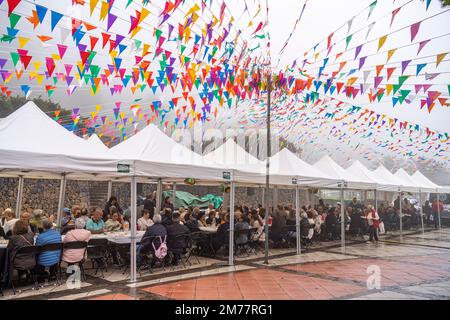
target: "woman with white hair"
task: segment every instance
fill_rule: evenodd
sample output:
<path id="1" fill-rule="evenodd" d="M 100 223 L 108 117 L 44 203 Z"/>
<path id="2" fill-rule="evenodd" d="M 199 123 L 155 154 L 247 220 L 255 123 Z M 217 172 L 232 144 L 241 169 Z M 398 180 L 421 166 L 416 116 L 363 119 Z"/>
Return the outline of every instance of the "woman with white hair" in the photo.
<path id="1" fill-rule="evenodd" d="M 9 235 L 8 234 L 9 231 L 11 233 L 13 228 L 15 224 L 19 219 L 18 220 L 15 216 L 15 213 L 9 208 L 7 208 L 4 212 L 5 222 L 3 227 L 5 235 Z"/>
<path id="2" fill-rule="evenodd" d="M 78 241 L 84 241 L 88 242 L 91 236 L 91 232 L 84 229 L 84 224 L 82 220 L 77 219 L 75 222 L 75 229 L 71 230 L 64 236 L 63 243 L 73 242 Z M 67 249 L 63 251 L 62 260 L 69 263 L 74 263 L 80 261 L 83 257 L 85 250 L 83 249 Z"/>

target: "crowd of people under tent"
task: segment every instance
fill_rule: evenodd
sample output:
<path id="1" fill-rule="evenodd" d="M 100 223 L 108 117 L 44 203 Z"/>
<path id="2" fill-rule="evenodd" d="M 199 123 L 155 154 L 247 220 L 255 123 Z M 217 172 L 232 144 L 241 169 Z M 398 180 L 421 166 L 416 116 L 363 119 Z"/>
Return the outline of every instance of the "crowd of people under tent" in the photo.
<path id="1" fill-rule="evenodd" d="M 59 251 L 47 251 L 37 254 L 19 252 L 23 247 L 82 241 L 89 242 L 93 235 L 120 232 L 126 234 L 130 232 L 130 219 L 129 210 L 123 210 L 118 202 L 116 196 L 112 196 L 104 207 L 82 208 L 76 205 L 71 208 L 64 208 L 60 228 L 56 224 L 56 216 L 39 209 L 28 208 L 17 219 L 14 210 L 7 209 L 0 213 L 0 236 L 8 241 L 7 250 L 12 268 L 19 271 L 19 278 L 28 275 L 30 270 L 36 275 L 38 280 L 56 277 L 56 270 L 61 268 L 61 262 L 69 265 L 90 259 L 85 249 L 66 249 Z M 195 207 L 175 209 L 170 197 L 164 198 L 157 213 L 156 191 L 146 197 L 136 225 L 137 230 L 143 234 L 137 249 L 138 268 L 146 264 L 150 269 L 162 262 L 168 265 L 178 265 L 195 240 L 201 254 L 225 257 L 229 249 L 230 214 L 223 206 L 216 208 L 211 202 L 206 210 Z M 393 203 L 380 202 L 376 211 L 374 204 L 362 203 L 355 198 L 350 202 L 344 204 L 344 219 L 345 231 L 348 237 L 378 243 L 379 234 L 400 229 L 400 201 L 402 201 L 403 221 L 403 229 L 421 228 L 420 209 L 405 198 L 397 197 Z M 321 199 L 317 205 L 302 206 L 299 210 L 301 244 L 306 247 L 325 241 L 339 240 L 341 236 L 341 205 L 339 201 L 334 207 Z M 236 254 L 263 251 L 265 239 L 265 217 L 266 209 L 261 205 L 250 207 L 238 204 L 234 209 L 234 236 Z M 270 248 L 282 248 L 296 246 L 296 211 L 292 204 L 279 205 L 275 208 L 271 208 L 269 219 L 269 240 Z M 438 205 L 441 212 L 443 208 L 442 201 L 425 202 L 423 206 L 423 219 L 426 226 L 438 228 Z M 122 266 L 129 263 L 123 253 L 112 246 L 107 248 L 107 258 L 97 263 Z M 194 237 L 199 234 L 207 234 L 207 237 Z"/>

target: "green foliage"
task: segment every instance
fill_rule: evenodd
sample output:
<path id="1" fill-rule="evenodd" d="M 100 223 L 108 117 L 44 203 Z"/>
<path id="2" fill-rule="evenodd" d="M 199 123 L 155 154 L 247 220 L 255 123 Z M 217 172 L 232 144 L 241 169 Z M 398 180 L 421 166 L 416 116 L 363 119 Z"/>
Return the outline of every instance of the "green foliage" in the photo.
<path id="1" fill-rule="evenodd" d="M 28 101 L 25 97 L 21 96 L 14 96 L 8 97 L 1 95 L 0 98 L 0 118 L 6 117 L 15 111 L 22 106 Z M 31 100 L 42 110 L 42 111 L 46 113 L 50 116 L 54 116 L 55 115 L 51 112 L 61 109 L 60 105 L 49 100 L 45 100 L 40 96 Z M 70 115 L 70 111 L 62 109 L 60 115 L 61 116 L 65 116 Z"/>
<path id="2" fill-rule="evenodd" d="M 443 7 L 450 6 L 450 0 L 440 0 Z"/>

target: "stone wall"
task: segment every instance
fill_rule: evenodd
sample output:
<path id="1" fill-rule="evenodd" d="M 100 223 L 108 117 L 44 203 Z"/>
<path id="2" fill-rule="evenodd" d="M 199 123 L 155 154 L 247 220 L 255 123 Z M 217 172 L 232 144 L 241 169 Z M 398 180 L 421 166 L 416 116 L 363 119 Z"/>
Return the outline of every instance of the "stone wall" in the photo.
<path id="1" fill-rule="evenodd" d="M 28 206 L 37 209 L 42 209 L 46 212 L 54 214 L 57 210 L 60 184 L 60 180 L 47 180 L 25 179 L 22 207 L 24 211 Z M 73 205 L 77 204 L 83 207 L 98 206 L 103 207 L 107 200 L 107 195 L 105 191 L 108 182 L 97 182 L 79 181 L 67 180 L 66 193 L 64 206 L 69 208 Z M 18 185 L 18 178 L 0 178 L 0 209 L 11 208 L 15 210 Z M 240 205 L 255 206 L 262 203 L 262 198 L 263 188 L 237 187 L 235 194 L 235 204 Z M 130 204 L 130 183 L 119 183 L 113 182 L 112 194 L 116 196 L 123 209 L 127 208 Z M 198 196 L 202 196 L 209 193 L 222 196 L 220 189 L 220 185 L 212 186 L 190 186 L 178 184 L 177 191 L 186 191 Z M 285 204 L 295 204 L 294 200 L 295 190 L 285 189 L 278 189 L 278 203 Z M 138 187 L 138 195 L 145 196 L 156 190 L 156 184 L 140 184 Z M 308 200 L 306 191 L 300 191 L 300 205 L 307 204 Z M 163 190 L 172 190 L 172 184 L 163 184 Z M 103 196 L 96 194 L 94 203 L 90 201 L 97 189 Z M 273 188 L 269 194 L 269 199 L 273 204 Z M 228 193 L 224 203 L 229 203 L 229 195 Z"/>

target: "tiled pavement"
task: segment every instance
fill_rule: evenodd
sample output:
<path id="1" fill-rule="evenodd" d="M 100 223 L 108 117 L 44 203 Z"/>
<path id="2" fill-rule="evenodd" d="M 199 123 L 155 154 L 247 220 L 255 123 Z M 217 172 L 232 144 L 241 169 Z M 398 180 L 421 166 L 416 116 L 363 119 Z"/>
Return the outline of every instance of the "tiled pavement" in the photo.
<path id="1" fill-rule="evenodd" d="M 378 244 L 366 243 L 349 243 L 343 252 L 340 247 L 315 248 L 297 257 L 291 250 L 271 250 L 271 254 L 278 254 L 271 258 L 268 265 L 263 264 L 261 255 L 245 259 L 239 259 L 234 267 L 220 265 L 220 260 L 205 260 L 187 270 L 171 269 L 140 277 L 137 283 L 128 283 L 121 271 L 109 271 L 103 279 L 88 276 L 88 282 L 80 289 L 69 290 L 63 286 L 56 287 L 48 286 L 36 292 L 29 290 L 15 296 L 7 294 L 6 299 L 16 298 L 23 299 L 84 299 L 107 300 L 154 299 L 193 299 L 197 300 L 214 299 L 256 299 L 260 300 L 293 299 L 348 299 L 352 300 L 433 299 L 450 299 L 450 230 L 446 229 L 441 232 L 435 231 L 405 235 L 401 239 L 397 236 L 390 236 Z M 374 270 L 379 272 L 379 288 L 368 290 L 367 281 Z"/>

